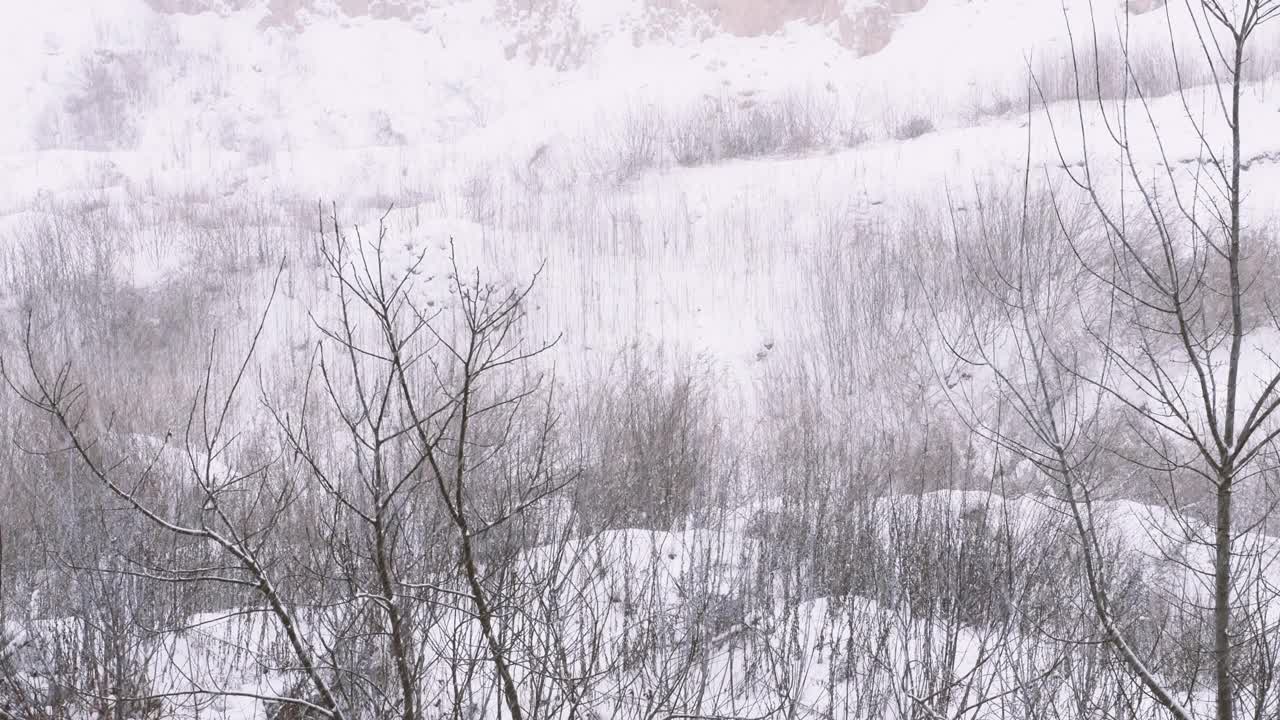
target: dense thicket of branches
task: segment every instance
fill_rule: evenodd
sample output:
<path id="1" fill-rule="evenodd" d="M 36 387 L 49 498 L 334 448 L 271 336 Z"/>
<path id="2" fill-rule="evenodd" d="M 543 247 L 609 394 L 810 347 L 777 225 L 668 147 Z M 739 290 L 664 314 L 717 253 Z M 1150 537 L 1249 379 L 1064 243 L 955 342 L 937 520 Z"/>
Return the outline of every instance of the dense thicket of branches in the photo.
<path id="1" fill-rule="evenodd" d="M 450 251 L 443 265 L 404 251 L 386 218 L 369 235 L 344 227 L 334 207 L 280 258 L 261 242 L 226 272 L 237 287 L 217 289 L 199 271 L 144 295 L 110 276 L 111 224 L 62 218 L 34 231 L 40 240 L 23 258 L 22 312 L 4 330 L 0 446 L 0 719 L 105 718 L 698 718 L 1268 718 L 1280 715 L 1274 522 L 1280 373 L 1265 344 L 1280 327 L 1266 264 L 1276 241 L 1249 212 L 1242 100 L 1256 30 L 1280 14 L 1276 1 L 1190 2 L 1200 46 L 1173 46 L 1172 69 L 1192 64 L 1219 73 L 1210 88 L 1171 85 L 1201 152 L 1191 163 L 1167 157 L 1148 91 L 1121 41 L 1122 83 L 1100 69 L 1098 31 L 1072 33 L 1074 106 L 1035 110 L 1063 93 L 1031 79 L 1027 133 L 1052 139 L 1062 170 L 1039 177 L 1029 160 L 1020 182 L 948 195 L 948 208 L 888 227 L 823 230 L 802 332 L 813 341 L 793 364 L 774 363 L 755 392 L 758 409 L 748 413 L 712 362 L 634 343 L 591 373 L 556 375 L 565 348 L 535 329 L 540 277 L 485 277 Z M 1196 92 L 1211 100 L 1220 117 L 1199 113 Z"/>

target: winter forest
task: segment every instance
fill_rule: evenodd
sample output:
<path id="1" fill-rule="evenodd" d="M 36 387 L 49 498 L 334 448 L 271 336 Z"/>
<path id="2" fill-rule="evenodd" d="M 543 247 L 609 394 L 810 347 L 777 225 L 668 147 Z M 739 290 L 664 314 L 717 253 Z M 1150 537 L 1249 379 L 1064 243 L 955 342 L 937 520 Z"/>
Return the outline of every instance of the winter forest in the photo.
<path id="1" fill-rule="evenodd" d="M 0 510 L 0 720 L 1069 720 L 1267 720 L 1280 717 L 1280 0 L 0 0 Z"/>

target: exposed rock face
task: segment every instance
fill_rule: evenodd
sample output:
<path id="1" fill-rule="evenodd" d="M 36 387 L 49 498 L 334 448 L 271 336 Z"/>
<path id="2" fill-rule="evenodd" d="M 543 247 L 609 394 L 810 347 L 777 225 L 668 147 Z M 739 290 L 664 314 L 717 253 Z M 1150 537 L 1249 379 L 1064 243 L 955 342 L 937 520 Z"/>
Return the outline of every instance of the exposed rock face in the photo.
<path id="1" fill-rule="evenodd" d="M 827 23 L 840 20 L 846 15 L 841 0 L 756 0 L 749 2 L 738 0 L 692 0 L 689 4 L 706 13 L 717 23 L 722 31 L 741 36 L 755 36 L 769 34 L 779 31 L 785 23 L 797 20 L 816 23 Z"/>
<path id="2" fill-rule="evenodd" d="M 1137 15 L 1152 11 L 1161 8 L 1166 4 L 1166 0 L 1126 0 L 1126 6 L 1129 13 Z"/>
<path id="3" fill-rule="evenodd" d="M 658 40 L 676 27 L 695 28 L 702 34 L 725 33 L 746 38 L 780 33 L 788 23 L 799 22 L 833 27 L 842 43 L 860 55 L 875 53 L 888 44 L 899 14 L 920 11 L 929 0 L 880 0 L 852 4 L 844 0 L 636 0 L 638 14 L 630 31 L 636 43 Z M 593 39 L 591 29 L 579 26 L 576 0 L 498 0 L 498 19 L 514 28 L 517 41 L 510 54 L 521 54 L 531 61 L 569 68 L 582 60 Z M 299 27 L 309 14 L 406 20 L 429 17 L 432 6 L 441 2 L 430 0 L 146 0 L 151 7 L 164 13 L 191 14 L 206 12 L 225 14 L 266 6 L 263 27 Z M 1130 0 L 1131 6 L 1148 8 L 1158 6 L 1164 0 Z M 571 51 L 559 52 L 560 47 L 570 47 Z"/>
<path id="4" fill-rule="evenodd" d="M 148 5 L 159 12 L 175 14 L 196 14 L 206 12 L 225 14 L 265 6 L 268 11 L 261 24 L 265 27 L 298 27 L 305 12 L 335 13 L 351 17 L 368 17 L 376 19 L 397 19 L 407 21 L 428 10 L 428 0 L 146 0 Z"/>
<path id="5" fill-rule="evenodd" d="M 776 33 L 788 23 L 797 21 L 823 25 L 835 23 L 842 43 L 862 55 L 874 53 L 886 46 L 892 34 L 895 14 L 919 11 L 929 0 L 880 0 L 851 11 L 843 0 L 690 0 L 693 6 L 708 14 L 717 24 L 720 31 L 743 36 L 755 36 Z"/>

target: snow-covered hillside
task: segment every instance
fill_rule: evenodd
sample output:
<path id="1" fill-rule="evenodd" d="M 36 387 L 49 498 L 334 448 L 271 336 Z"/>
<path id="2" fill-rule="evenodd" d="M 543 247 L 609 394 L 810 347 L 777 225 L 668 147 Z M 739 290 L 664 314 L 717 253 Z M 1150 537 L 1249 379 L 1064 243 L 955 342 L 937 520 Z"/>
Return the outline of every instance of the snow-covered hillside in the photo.
<path id="1" fill-rule="evenodd" d="M 999 261 L 1078 259 L 1066 228 L 1115 240 L 1088 208 L 1121 204 L 1119 225 L 1145 228 L 1144 206 L 1195 245 L 1204 204 L 1222 203 L 1214 161 L 1231 153 L 1221 61 L 1200 48 L 1207 24 L 1194 3 L 1122 0 L 0 0 L 0 350 L 12 379 L 0 404 L 0 675 L 0 720 L 74 692 L 81 710 L 127 717 L 334 717 L 311 675 L 324 675 L 369 718 L 400 707 L 388 688 L 416 683 L 422 718 L 507 717 L 503 672 L 539 718 L 1027 718 L 1119 708 L 1145 718 L 1159 706 L 1120 665 L 1100 661 L 1086 565 L 1098 560 L 1116 619 L 1193 713 L 1209 711 L 1205 602 L 1213 596 L 1213 508 L 1181 426 L 1153 436 L 1091 407 L 1152 419 L 1147 402 L 1162 389 L 1194 411 L 1227 370 L 1181 366 L 1105 394 L 1096 356 L 1060 360 L 1076 393 L 1044 398 L 1050 415 L 1105 451 L 1017 458 L 1035 424 L 1006 392 L 1028 377 L 1025 346 L 996 329 L 969 347 L 980 281 L 1026 292 Z M 488 472 L 459 535 L 446 484 L 406 481 L 408 500 L 353 500 L 384 445 L 347 430 L 380 413 L 336 400 L 372 392 L 407 428 L 385 441 L 394 475 L 429 443 L 388 372 L 369 385 L 359 372 L 395 344 L 364 293 L 408 282 L 398 318 L 441 316 L 456 324 L 408 333 L 437 350 L 466 324 L 472 271 L 506 289 L 537 280 L 518 314 L 521 342 L 550 342 L 528 365 L 558 378 L 527 396 L 547 403 Z M 1277 328 L 1269 328 L 1280 213 L 1280 19 L 1253 36 L 1242 74 L 1240 168 L 1248 288 L 1259 293 L 1240 351 L 1242 396 L 1269 393 Z M 1241 617 L 1252 662 L 1276 657 L 1275 482 L 1268 464 L 1238 486 Z M 1143 318 L 1121 317 L 1099 341 L 1105 294 L 1072 298 L 1036 332 L 1134 350 Z M 390 557 L 404 552 L 398 591 L 360 535 L 384 511 L 394 516 Z M 120 461 L 98 475 L 54 459 L 80 424 L 103 432 L 81 452 Z M 413 651 L 387 650 L 383 610 L 403 602 Z M 414 367 L 446 393 L 457 369 L 447 354 Z M 1066 495 L 1054 466 L 1087 466 L 1082 497 Z M 165 546 L 136 512 L 141 504 L 181 532 Z M 45 417 L 39 372 L 74 412 Z M 1280 707 L 1259 680 L 1239 683 L 1260 709 Z M 40 352 L 21 352 L 28 310 Z M 1190 314 L 1212 329 L 1214 300 Z M 209 401 L 241 376 L 235 401 Z M 161 571 L 174 557 L 200 570 Z M 491 592 L 493 611 L 468 604 Z"/>
<path id="2" fill-rule="evenodd" d="M 1081 58 L 1094 55 L 1086 39 L 1090 6 L 1015 1 L 837 4 L 728 3 L 718 15 L 689 2 L 498 3 L 81 3 L 57 1 L 6 7 L 0 99 L 11 109 L 0 138 L 0 193 L 7 245 L 13 248 L 41 212 L 112 208 L 152 227 L 176 205 L 211 216 L 252 215 L 286 235 L 309 232 L 315 201 L 339 201 L 346 221 L 368 223 L 392 204 L 412 214 L 415 242 L 438 245 L 447 236 L 523 273 L 545 258 L 556 295 L 546 322 L 579 349 L 617 346 L 610 329 L 712 354 L 739 371 L 769 344 L 780 349 L 806 302 L 796 295 L 816 246 L 835 235 L 908 221 L 909 209 L 975 182 L 1004 182 L 1022 167 L 1027 143 L 1027 69 L 1035 70 L 1048 100 L 1065 100 L 1069 20 Z M 1098 5 L 1103 75 L 1118 73 L 1114 22 L 1127 22 L 1136 71 L 1150 75 L 1156 92 L 1169 90 L 1167 19 L 1187 38 L 1183 7 L 1161 8 L 1138 14 Z M 1259 38 L 1247 104 L 1249 173 L 1264 187 L 1273 181 L 1280 136 L 1265 130 L 1278 121 L 1273 34 Z M 119 249 L 119 273 L 145 285 L 200 251 L 172 238 Z M 1032 114 L 1032 164 L 1044 168 L 1060 163 L 1045 125 Z M 1198 153 L 1193 132 L 1178 126 L 1164 150 L 1177 162 Z M 848 38 L 848 26 L 874 23 L 887 40 L 874 53 Z M 1182 104 L 1166 97 L 1153 110 L 1176 120 Z M 1187 82 L 1206 79 L 1188 50 Z M 1273 209 L 1275 194 L 1258 192 L 1249 199 Z M 1079 143 L 1067 142 L 1067 162 L 1075 161 Z M 186 221 L 217 226 L 216 216 Z"/>
<path id="3" fill-rule="evenodd" d="M 117 274 L 141 288 L 161 281 L 199 256 L 252 256 L 313 233 L 314 203 L 337 201 L 347 222 L 368 223 L 393 203 L 404 212 L 405 242 L 440 249 L 450 236 L 474 258 L 522 275 L 546 259 L 543 323 L 572 349 L 560 363 L 599 365 L 633 340 L 710 357 L 741 384 L 761 379 L 767 359 L 807 346 L 814 331 L 800 326 L 814 314 L 805 279 L 830 245 L 904 223 L 950 188 L 1005 181 L 1024 165 L 1028 67 L 1037 71 L 1050 100 L 1062 99 L 1069 27 L 1058 4 L 1008 1 L 846 4 L 729 3 L 719 12 L 691 3 L 606 2 L 236 3 L 53 2 L 6 7 L 3 103 L 12 110 L 0 136 L 0 201 L 6 245 L 11 255 L 50 213 L 111 213 L 120 229 L 111 261 Z M 1097 7 L 1101 27 L 1129 21 L 1135 58 L 1149 58 L 1167 43 L 1165 9 L 1128 13 Z M 1260 131 L 1247 137 L 1251 176 L 1270 184 L 1280 136 Z M 1246 108 L 1262 129 L 1280 112 L 1271 79 L 1253 87 Z M 1059 163 L 1044 125 L 1032 117 L 1034 166 Z M 1083 58 L 1089 5 L 1067 5 Z M 1180 162 L 1198 153 L 1184 127 L 1169 153 Z M 1254 64 L 1259 79 L 1271 75 L 1280 53 L 1260 52 Z M 1169 74 L 1158 58 L 1142 66 L 1168 90 Z M 1102 32 L 1103 64 L 1116 61 L 1114 33 Z M 1177 115 L 1181 105 L 1166 98 L 1157 111 Z M 194 239 L 180 229 L 194 224 L 211 236 Z M 1184 9 L 1169 13 L 1185 38 Z M 1251 202 L 1274 203 L 1275 193 L 1253 193 Z"/>

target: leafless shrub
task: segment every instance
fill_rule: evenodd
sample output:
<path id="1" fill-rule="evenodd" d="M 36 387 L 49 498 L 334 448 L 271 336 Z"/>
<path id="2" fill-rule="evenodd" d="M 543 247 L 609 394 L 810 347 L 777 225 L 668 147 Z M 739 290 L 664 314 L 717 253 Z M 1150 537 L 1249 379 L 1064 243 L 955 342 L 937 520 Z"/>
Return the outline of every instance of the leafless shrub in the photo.
<path id="1" fill-rule="evenodd" d="M 576 489 L 577 512 L 591 532 L 612 528 L 648 528 L 670 530 L 689 517 L 696 495 L 706 485 L 715 483 L 720 467 L 720 429 L 713 408 L 713 375 L 699 364 L 669 366 L 640 351 L 633 351 L 616 358 L 605 378 L 588 390 L 578 403 L 584 443 L 583 459 L 584 474 Z"/>
<path id="2" fill-rule="evenodd" d="M 394 127 L 391 116 L 384 110 L 379 109 L 372 112 L 370 116 L 370 122 L 372 126 L 374 141 L 377 145 L 390 146 L 401 146 L 407 144 L 407 137 Z"/>
<path id="3" fill-rule="evenodd" d="M 618 184 L 635 179 L 643 173 L 660 166 L 662 159 L 662 140 L 663 124 L 659 111 L 652 105 L 632 104 L 621 116 L 618 122 L 604 138 L 601 146 L 594 150 L 586 160 L 589 165 L 594 165 L 594 175 L 607 177 Z"/>
<path id="4" fill-rule="evenodd" d="M 843 112 L 833 96 L 793 90 L 775 99 L 760 101 L 754 99 L 707 101 L 668 122 L 667 144 L 676 162 L 683 166 L 694 166 L 731 159 L 760 157 L 778 153 L 797 153 L 825 148 L 850 139 L 840 131 Z"/>
<path id="5" fill-rule="evenodd" d="M 718 104 L 708 102 L 701 104 L 668 124 L 668 146 L 675 162 L 683 167 L 691 167 L 710 163 L 723 158 L 723 151 L 720 145 L 720 124 L 722 120 L 722 112 Z"/>
<path id="6" fill-rule="evenodd" d="M 914 116 L 901 123 L 894 131 L 894 137 L 901 141 L 914 139 L 930 133 L 934 131 L 935 127 L 932 119 L 924 116 Z"/>
<path id="7" fill-rule="evenodd" d="M 1254 47 L 1250 48 L 1243 64 L 1242 73 L 1245 80 L 1252 83 L 1260 83 L 1280 75 L 1280 28 L 1272 26 L 1264 28 L 1260 31 Z"/>
<path id="8" fill-rule="evenodd" d="M 516 29 L 515 42 L 506 48 L 508 58 L 518 56 L 532 64 L 542 64 L 562 71 L 580 68 L 598 41 L 591 32 L 583 27 L 576 2 L 561 0 L 542 1 L 538 0 L 502 0 L 497 7 L 499 17 Z"/>
<path id="9" fill-rule="evenodd" d="M 133 147 L 138 141 L 141 129 L 138 123 L 142 108 L 151 95 L 149 71 L 145 54 L 138 52 L 117 52 L 98 50 L 83 56 L 59 112 L 47 112 L 37 132 L 37 143 L 40 148 L 70 147 L 94 150 L 109 150 Z"/>
<path id="10" fill-rule="evenodd" d="M 1175 55 L 1166 41 L 1123 42 L 1112 33 L 1101 32 L 1097 35 L 1081 35 L 1074 38 L 1074 47 L 1069 46 L 1060 54 L 1039 54 L 1033 62 L 1031 72 L 1035 88 L 1033 92 L 1035 99 L 1050 103 L 1079 98 L 1086 101 L 1112 100 L 1127 96 L 1159 97 L 1172 94 L 1181 89 L 1212 82 L 1213 77 L 1206 67 L 1204 59 L 1188 50 L 1180 51 Z"/>
<path id="11" fill-rule="evenodd" d="M 769 106 L 751 101 L 742 101 L 736 107 L 722 127 L 721 143 L 727 158 L 748 158 L 765 156 L 780 151 L 788 143 L 783 118 Z"/>
<path id="12" fill-rule="evenodd" d="M 832 94 L 821 94 L 792 90 L 783 96 L 777 106 L 787 140 L 782 149 L 791 152 L 809 151 L 828 146 L 832 141 L 844 110 Z"/>
<path id="13" fill-rule="evenodd" d="M 498 192 L 491 174 L 486 172 L 473 174 L 463 181 L 461 189 L 464 212 L 471 221 L 484 226 L 492 224 L 497 214 Z"/>
<path id="14" fill-rule="evenodd" d="M 255 117 L 227 116 L 219 118 L 217 130 L 217 143 L 225 150 L 241 153 L 247 165 L 269 164 L 274 156 L 277 145 L 282 139 L 269 134 L 268 126 L 256 121 Z"/>
<path id="15" fill-rule="evenodd" d="M 122 257 L 128 246 L 128 241 L 119 224 L 116 209 L 106 204 L 84 207 L 52 203 L 40 208 L 21 231 L 28 241 L 15 245 L 13 290 L 21 308 L 40 307 L 66 338 L 82 333 L 105 338 L 111 306 L 108 300 L 119 285 Z"/>
<path id="16" fill-rule="evenodd" d="M 976 89 L 967 104 L 965 115 L 969 124 L 980 125 L 984 118 L 999 117 L 1021 110 L 1025 110 L 1026 103 L 1024 97 L 1003 88 L 998 83 L 994 83 L 990 86 Z"/>

